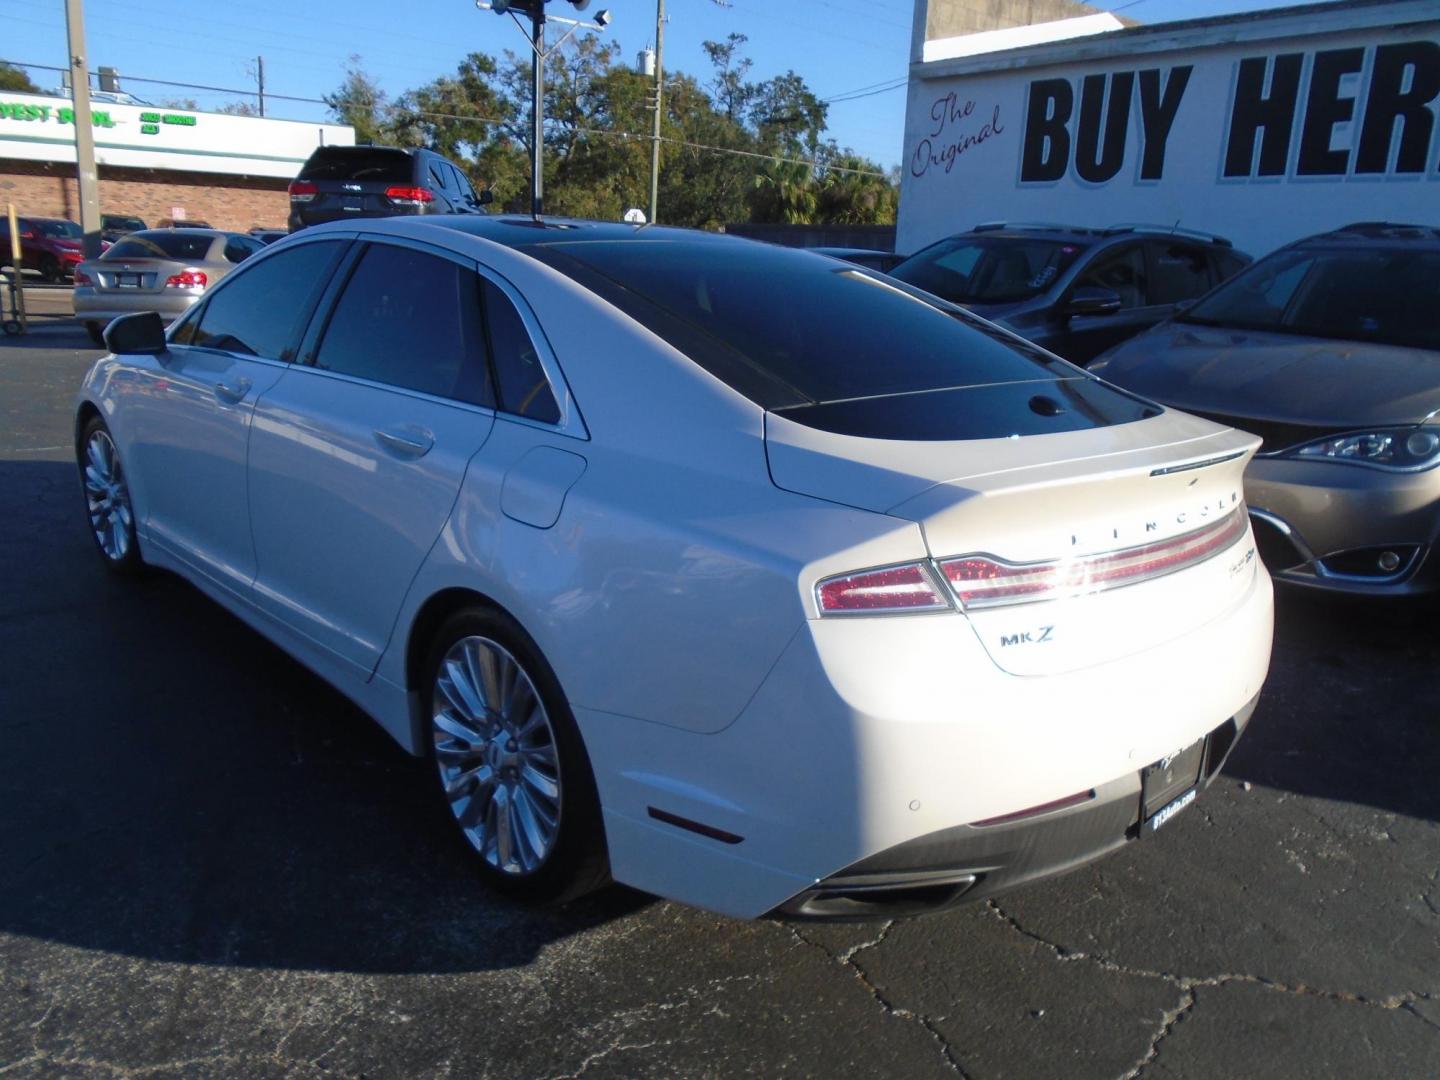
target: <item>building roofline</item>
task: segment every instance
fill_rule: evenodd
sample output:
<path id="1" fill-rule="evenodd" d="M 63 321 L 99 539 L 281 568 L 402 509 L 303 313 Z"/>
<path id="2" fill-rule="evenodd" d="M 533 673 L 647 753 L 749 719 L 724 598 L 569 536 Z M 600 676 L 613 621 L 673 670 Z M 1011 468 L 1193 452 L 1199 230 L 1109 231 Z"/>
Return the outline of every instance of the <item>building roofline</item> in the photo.
<path id="1" fill-rule="evenodd" d="M 1440 27 L 1440 11 L 1432 0 L 1332 0 L 1325 2 L 1235 14 L 1140 25 L 1089 36 L 940 61 L 910 63 L 910 73 L 913 79 L 928 80 L 1025 68 L 1033 68 L 1181 50 L 1275 40 L 1291 40 L 1354 29 L 1389 28 L 1428 24 Z"/>

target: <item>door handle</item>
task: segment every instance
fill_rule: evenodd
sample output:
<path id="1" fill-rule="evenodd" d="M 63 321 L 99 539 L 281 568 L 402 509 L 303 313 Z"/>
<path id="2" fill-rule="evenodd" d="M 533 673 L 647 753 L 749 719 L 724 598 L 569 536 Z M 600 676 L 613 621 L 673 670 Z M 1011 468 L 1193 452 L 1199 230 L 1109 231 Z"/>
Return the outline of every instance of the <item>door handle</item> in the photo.
<path id="1" fill-rule="evenodd" d="M 414 460 L 422 457 L 434 446 L 434 438 L 429 432 L 412 428 L 406 428 L 403 433 L 376 428 L 373 432 L 374 439 L 380 447 L 395 456 L 403 459 Z"/>
<path id="2" fill-rule="evenodd" d="M 214 393 L 221 401 L 231 404 L 237 404 L 246 396 L 252 384 L 249 379 L 240 376 L 233 385 L 218 381 L 214 386 Z"/>

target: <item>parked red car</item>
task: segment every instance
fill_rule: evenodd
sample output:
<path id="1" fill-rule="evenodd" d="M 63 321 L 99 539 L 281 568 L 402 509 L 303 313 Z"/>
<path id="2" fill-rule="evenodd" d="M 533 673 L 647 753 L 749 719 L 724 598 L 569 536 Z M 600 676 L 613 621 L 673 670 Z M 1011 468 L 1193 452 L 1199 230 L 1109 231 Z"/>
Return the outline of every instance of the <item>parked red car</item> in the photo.
<path id="1" fill-rule="evenodd" d="M 23 267 L 39 271 L 45 280 L 56 283 L 72 278 L 74 269 L 84 258 L 82 250 L 83 231 L 79 224 L 66 219 L 23 217 L 18 219 Z M 9 263 L 9 224 L 0 218 L 0 261 Z M 110 245 L 102 241 L 102 250 Z"/>

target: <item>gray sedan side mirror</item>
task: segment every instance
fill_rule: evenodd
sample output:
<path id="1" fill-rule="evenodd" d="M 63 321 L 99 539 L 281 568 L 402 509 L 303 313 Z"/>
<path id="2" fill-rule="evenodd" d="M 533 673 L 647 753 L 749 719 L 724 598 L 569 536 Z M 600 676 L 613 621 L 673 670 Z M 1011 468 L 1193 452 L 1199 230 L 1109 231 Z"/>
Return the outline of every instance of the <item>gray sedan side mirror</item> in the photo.
<path id="1" fill-rule="evenodd" d="M 1096 286 L 1083 285 L 1077 287 L 1071 295 L 1064 309 L 1066 316 L 1084 315 L 1103 315 L 1116 313 L 1122 309 L 1122 298 L 1114 289 Z"/>
<path id="2" fill-rule="evenodd" d="M 145 354 L 156 355 L 166 352 L 167 346 L 162 319 L 154 311 L 120 316 L 111 321 L 104 331 L 103 336 L 107 348 L 114 354 Z"/>

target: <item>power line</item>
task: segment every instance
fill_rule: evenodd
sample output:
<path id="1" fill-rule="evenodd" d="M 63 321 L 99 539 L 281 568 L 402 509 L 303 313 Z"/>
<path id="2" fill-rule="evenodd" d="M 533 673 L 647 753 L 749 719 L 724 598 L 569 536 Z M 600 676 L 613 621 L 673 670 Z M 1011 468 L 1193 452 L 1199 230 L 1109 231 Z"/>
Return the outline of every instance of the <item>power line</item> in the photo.
<path id="1" fill-rule="evenodd" d="M 769 161 L 803 165 L 830 172 L 888 178 L 884 172 L 836 165 L 821 161 L 705 144 L 668 136 L 661 136 L 662 142 L 702 151 Z M 407 114 L 424 118 L 475 123 L 503 128 L 515 125 L 518 120 L 424 110 L 406 110 Z M 256 90 L 221 87 L 126 75 L 128 81 L 252 97 L 256 96 Z M 653 136 L 631 132 L 574 126 L 568 129 L 578 133 L 617 138 L 649 141 Z M 266 99 L 328 105 L 326 100 L 273 93 L 267 90 Z M 65 69 L 53 65 L 35 64 L 9 60 L 0 60 L 15 66 L 40 70 L 60 71 Z M 553 125 L 563 123 L 559 118 L 549 117 L 548 121 Z"/>
<path id="2" fill-rule="evenodd" d="M 876 89 L 870 89 L 863 92 L 852 92 L 823 100 L 829 104 L 844 103 L 893 91 L 907 86 L 909 82 L 908 76 Z"/>

